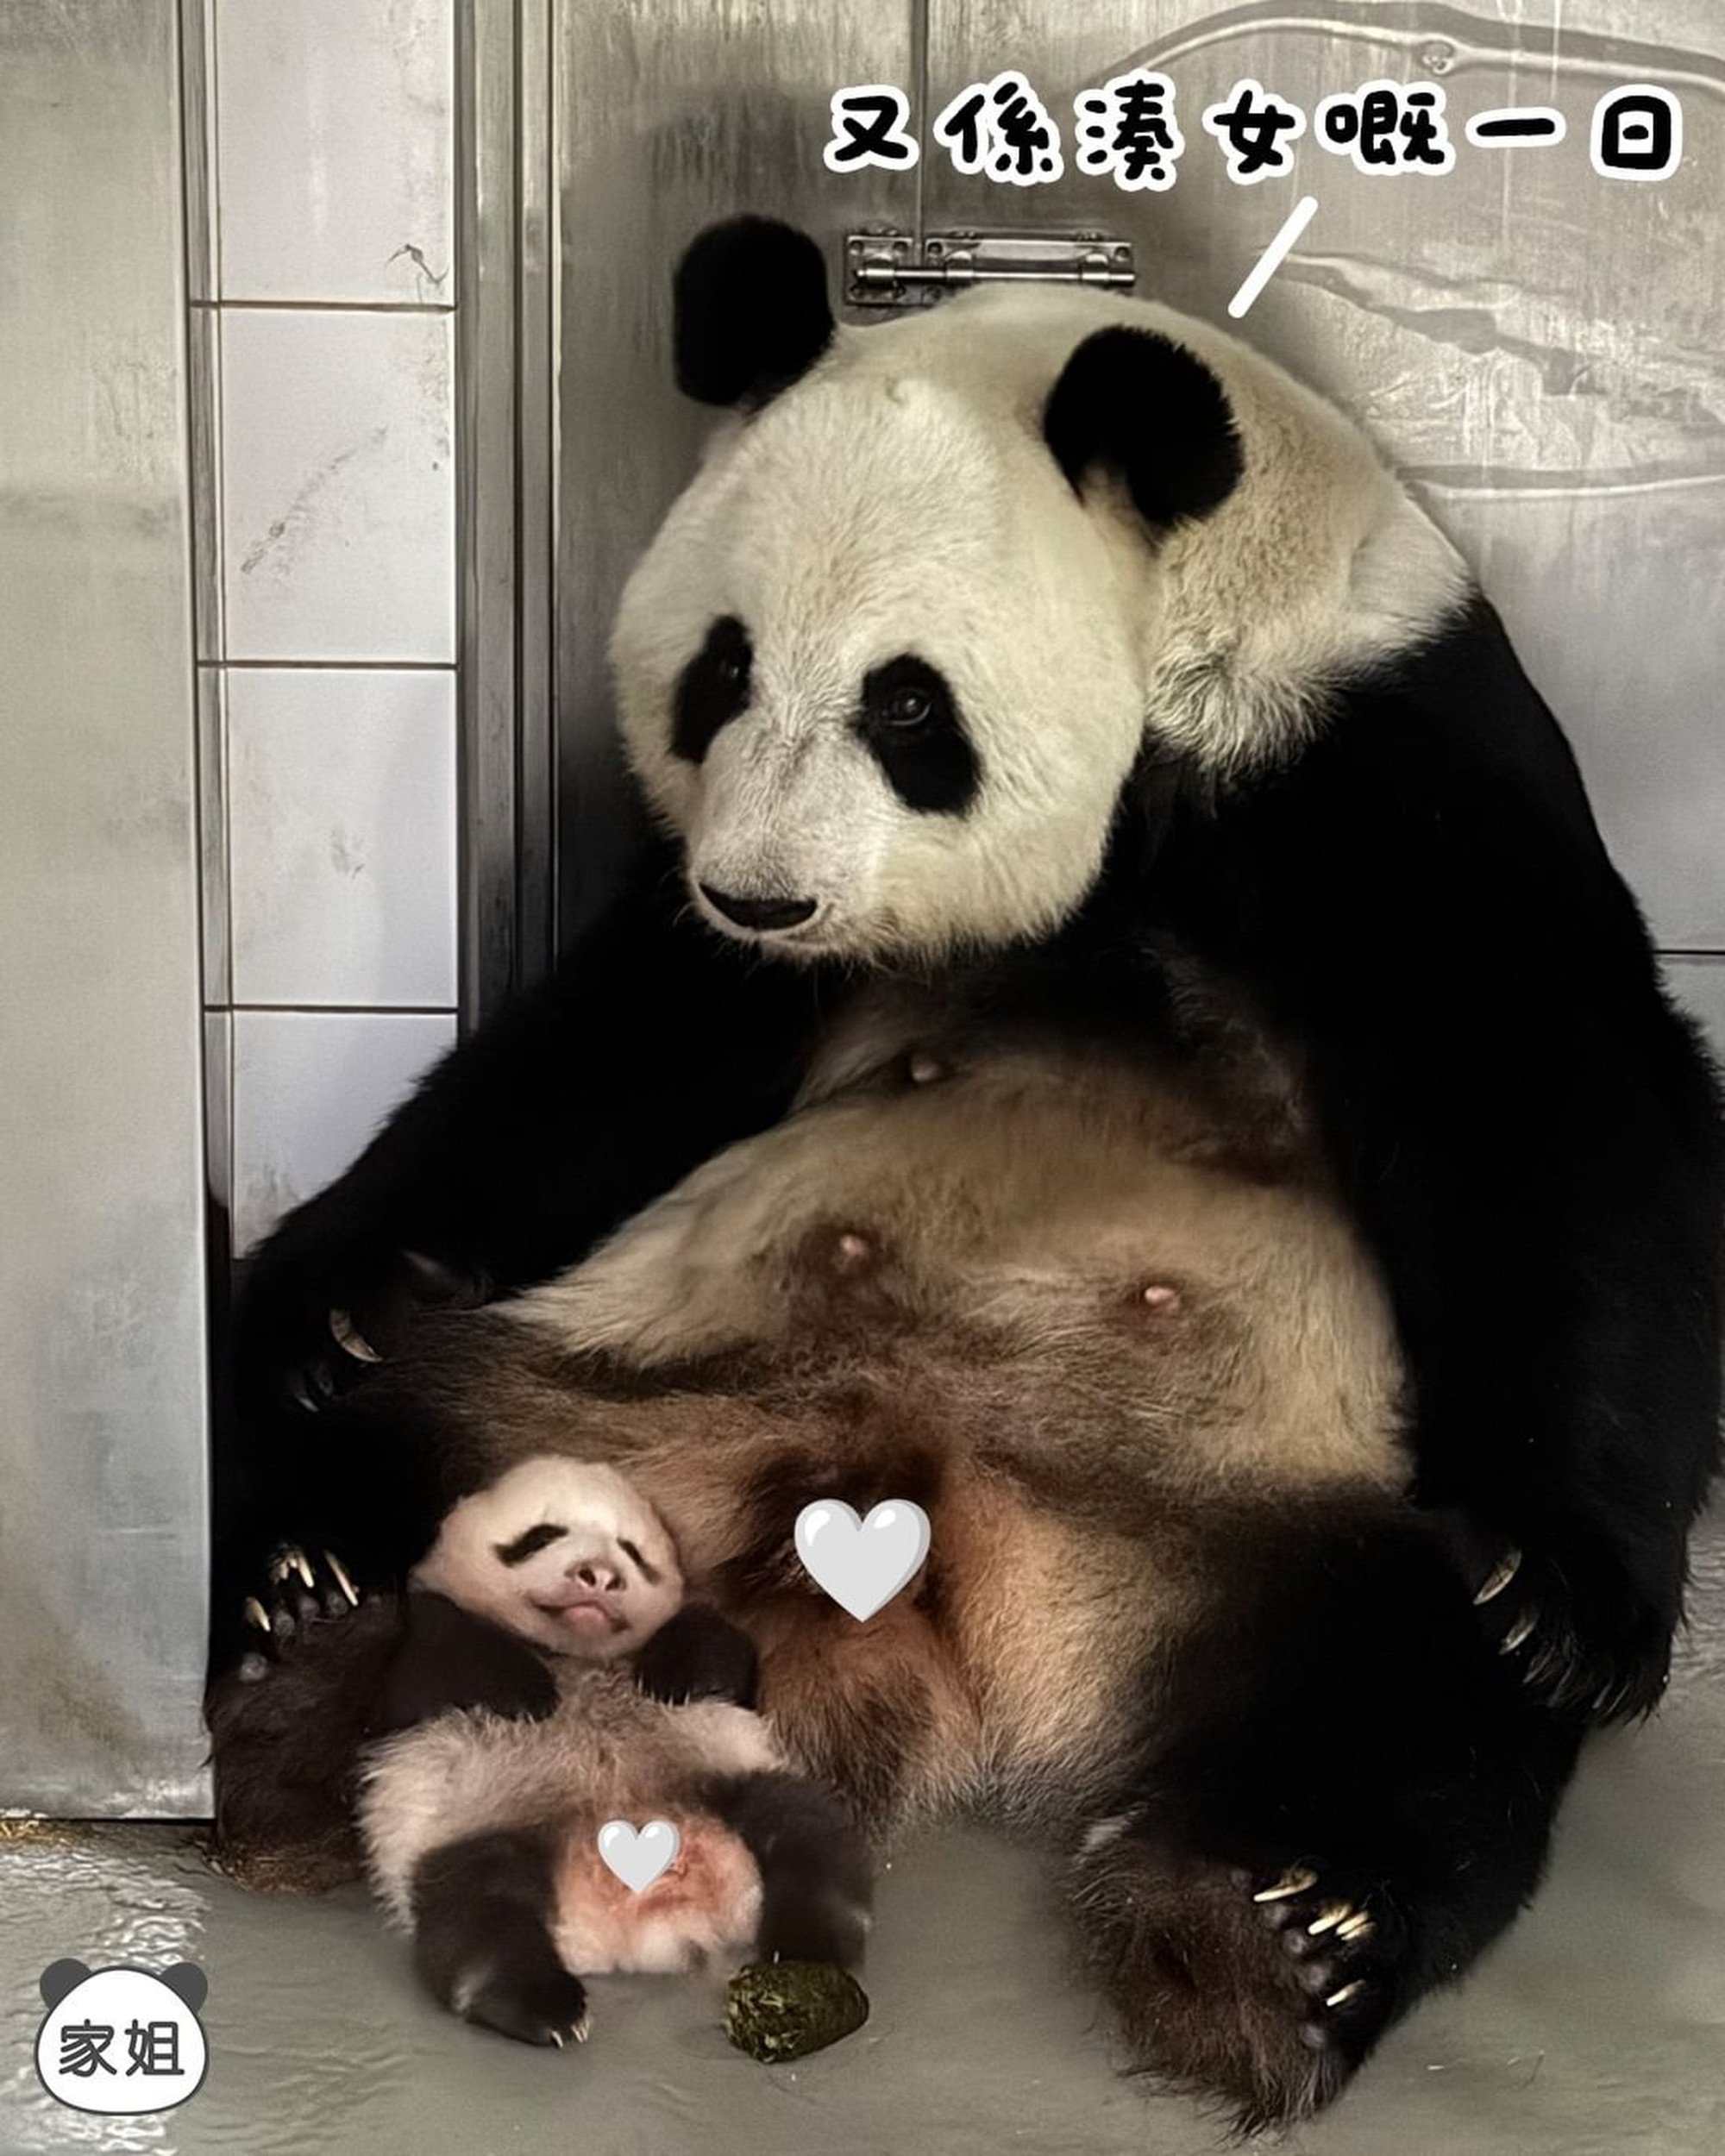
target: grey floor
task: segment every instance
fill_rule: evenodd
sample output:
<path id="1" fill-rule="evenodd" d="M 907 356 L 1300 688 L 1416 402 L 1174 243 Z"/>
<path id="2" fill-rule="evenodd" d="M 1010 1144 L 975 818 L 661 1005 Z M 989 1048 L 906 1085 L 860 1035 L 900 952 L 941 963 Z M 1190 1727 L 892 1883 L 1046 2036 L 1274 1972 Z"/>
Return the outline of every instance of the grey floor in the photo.
<path id="1" fill-rule="evenodd" d="M 903 1851 L 884 1881 L 869 1976 L 874 2016 L 860 2036 L 795 2068 L 762 2069 L 729 2050 L 716 2026 L 717 1988 L 633 1980 L 597 1986 L 593 2040 L 581 2050 L 542 2055 L 471 2031 L 435 2012 L 412 1989 L 400 1942 L 384 1934 L 357 1890 L 314 1902 L 262 1902 L 210 1875 L 188 1830 L 152 1827 L 63 1827 L 0 1821 L 0 1966 L 7 2009 L 0 2044 L 0 2156 L 74 2149 L 159 2152 L 160 2156 L 436 2156 L 569 2151 L 572 2156 L 838 2156 L 1007 2150 L 1194 2156 L 1220 2146 L 1219 2131 L 1182 2101 L 1151 2096 L 1115 2072 L 1104 2021 L 1063 1970 L 1061 1939 L 1029 1858 L 972 1830 L 932 1835 Z M 1599 1741 L 1569 1802 L 1552 1875 L 1536 1908 L 1458 1992 L 1429 2003 L 1391 2039 L 1339 2109 L 1291 2143 L 1314 2156 L 1719 2156 L 1725 2134 L 1725 1530 L 1704 1539 L 1696 1620 L 1668 1704 L 1651 1728 Z M 38 2087 L 31 2066 L 40 1970 L 68 1953 L 90 1962 L 198 1960 L 209 1975 L 210 2076 L 188 2106 L 155 2119 L 108 2122 L 59 2108 Z"/>

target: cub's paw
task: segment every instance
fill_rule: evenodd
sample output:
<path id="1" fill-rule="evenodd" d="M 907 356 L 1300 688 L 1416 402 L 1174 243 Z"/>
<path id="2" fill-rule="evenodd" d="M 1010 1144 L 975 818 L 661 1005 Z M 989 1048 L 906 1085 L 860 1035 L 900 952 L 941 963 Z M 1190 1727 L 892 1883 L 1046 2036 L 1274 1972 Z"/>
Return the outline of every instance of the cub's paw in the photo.
<path id="1" fill-rule="evenodd" d="M 513 2040 L 541 2046 L 563 2047 L 568 2042 L 585 2042 L 590 2031 L 587 2002 L 583 1984 L 546 1953 L 515 1956 L 505 1951 L 465 1971 L 457 1980 L 448 2003 L 462 2018 Z"/>
<path id="2" fill-rule="evenodd" d="M 1090 1960 L 1115 2008 L 1138 2068 L 1186 2091 L 1222 2100 L 1243 2134 L 1289 2124 L 1320 2110 L 1337 2096 L 1396 2012 L 1405 1937 L 1391 1911 L 1311 1864 L 1295 1865 L 1268 1877 L 1160 1848 L 1111 1822 L 1094 1832 L 1075 1869 L 1074 1896 Z"/>
<path id="3" fill-rule="evenodd" d="M 753 1709 L 759 1697 L 759 1656 L 750 1638 L 709 1606 L 691 1602 L 675 1614 L 644 1644 L 634 1663 L 637 1684 L 649 1697 L 672 1705 L 700 1700 L 719 1700 Z"/>
<path id="4" fill-rule="evenodd" d="M 247 1645 L 234 1670 L 242 1683 L 257 1683 L 269 1677 L 290 1645 L 318 1626 L 348 1616 L 364 1599 L 347 1567 L 335 1552 L 322 1548 L 311 1552 L 296 1544 L 283 1543 L 270 1555 L 260 1590 L 246 1597 L 242 1612 Z"/>

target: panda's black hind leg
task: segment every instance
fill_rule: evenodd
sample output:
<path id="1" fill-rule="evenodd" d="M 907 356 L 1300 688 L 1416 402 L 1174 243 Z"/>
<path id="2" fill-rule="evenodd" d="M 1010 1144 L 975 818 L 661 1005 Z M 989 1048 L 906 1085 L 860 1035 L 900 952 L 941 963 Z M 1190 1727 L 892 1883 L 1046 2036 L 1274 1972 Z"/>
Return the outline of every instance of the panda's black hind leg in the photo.
<path id="1" fill-rule="evenodd" d="M 1093 1967 L 1114 2004 L 1138 2067 L 1226 2103 L 1243 2131 L 1305 2117 L 1334 2098 L 1384 2032 L 1426 1992 L 1459 1976 L 1526 1903 L 1539 1883 L 1553 1818 L 1578 1752 L 1582 1722 L 1537 1704 L 1478 1631 L 1471 1595 L 1445 1543 L 1416 1514 L 1373 1504 L 1232 1522 L 1217 1560 L 1219 1620 L 1192 1641 L 1157 1702 L 1140 1777 L 1083 1836 L 1071 1867 L 1071 1896 Z"/>
<path id="2" fill-rule="evenodd" d="M 423 1982 L 440 2002 L 461 2017 L 519 2041 L 559 2047 L 587 2036 L 586 1988 L 559 1960 L 549 1928 L 555 1893 L 555 1848 L 549 1834 L 531 1832 L 501 1832 L 468 1838 L 433 1851 L 417 1866 L 411 1890 L 416 1964 Z"/>

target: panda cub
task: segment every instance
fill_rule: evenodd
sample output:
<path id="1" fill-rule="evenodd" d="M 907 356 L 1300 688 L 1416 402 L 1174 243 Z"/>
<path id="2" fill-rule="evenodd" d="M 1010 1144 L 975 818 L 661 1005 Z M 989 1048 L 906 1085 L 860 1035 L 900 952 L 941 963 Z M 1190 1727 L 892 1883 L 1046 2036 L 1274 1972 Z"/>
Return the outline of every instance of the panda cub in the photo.
<path id="1" fill-rule="evenodd" d="M 525 1460 L 455 1506 L 408 1586 L 401 1643 L 387 1677 L 363 1777 L 359 1821 L 370 1875 L 391 1916 L 412 1934 L 417 1969 L 435 1996 L 457 2014 L 526 2042 L 559 2044 L 587 2033 L 584 1975 L 688 1971 L 731 1953 L 850 1965 L 859 1958 L 869 1919 L 870 1871 L 862 1840 L 834 1797 L 790 1773 L 768 1723 L 756 1711 L 756 1658 L 747 1637 L 710 1608 L 686 1601 L 677 1552 L 660 1516 L 623 1475 L 603 1464 L 544 1456 Z M 638 1892 L 614 1875 L 599 1854 L 599 1830 L 616 1819 L 670 1821 L 681 1839 L 672 1863 Z"/>

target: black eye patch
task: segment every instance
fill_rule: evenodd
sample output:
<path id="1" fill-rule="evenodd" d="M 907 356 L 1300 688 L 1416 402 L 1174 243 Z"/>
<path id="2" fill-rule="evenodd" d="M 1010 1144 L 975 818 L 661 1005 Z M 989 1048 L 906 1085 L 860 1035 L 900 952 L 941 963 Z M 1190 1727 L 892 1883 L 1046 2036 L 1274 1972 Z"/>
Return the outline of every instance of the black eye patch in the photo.
<path id="1" fill-rule="evenodd" d="M 939 670 L 913 655 L 903 654 L 871 670 L 864 680 L 861 708 L 854 723 L 856 735 L 868 745 L 895 793 L 908 808 L 922 812 L 963 813 L 979 789 L 980 766 L 950 688 Z"/>
<path id="2" fill-rule="evenodd" d="M 748 707 L 752 693 L 752 646 L 743 623 L 732 615 L 714 619 L 701 648 L 683 670 L 674 692 L 671 748 L 677 757 L 699 765 L 720 729 Z"/>
<path id="3" fill-rule="evenodd" d="M 518 1566 L 553 1543 L 566 1537 L 568 1531 L 564 1526 L 550 1522 L 542 1522 L 526 1530 L 509 1542 L 494 1545 L 495 1553 L 504 1566 Z"/>
<path id="4" fill-rule="evenodd" d="M 658 1571 L 644 1557 L 637 1545 L 625 1539 L 619 1538 L 618 1546 L 633 1563 L 646 1583 L 650 1585 L 657 1585 L 662 1576 Z"/>

